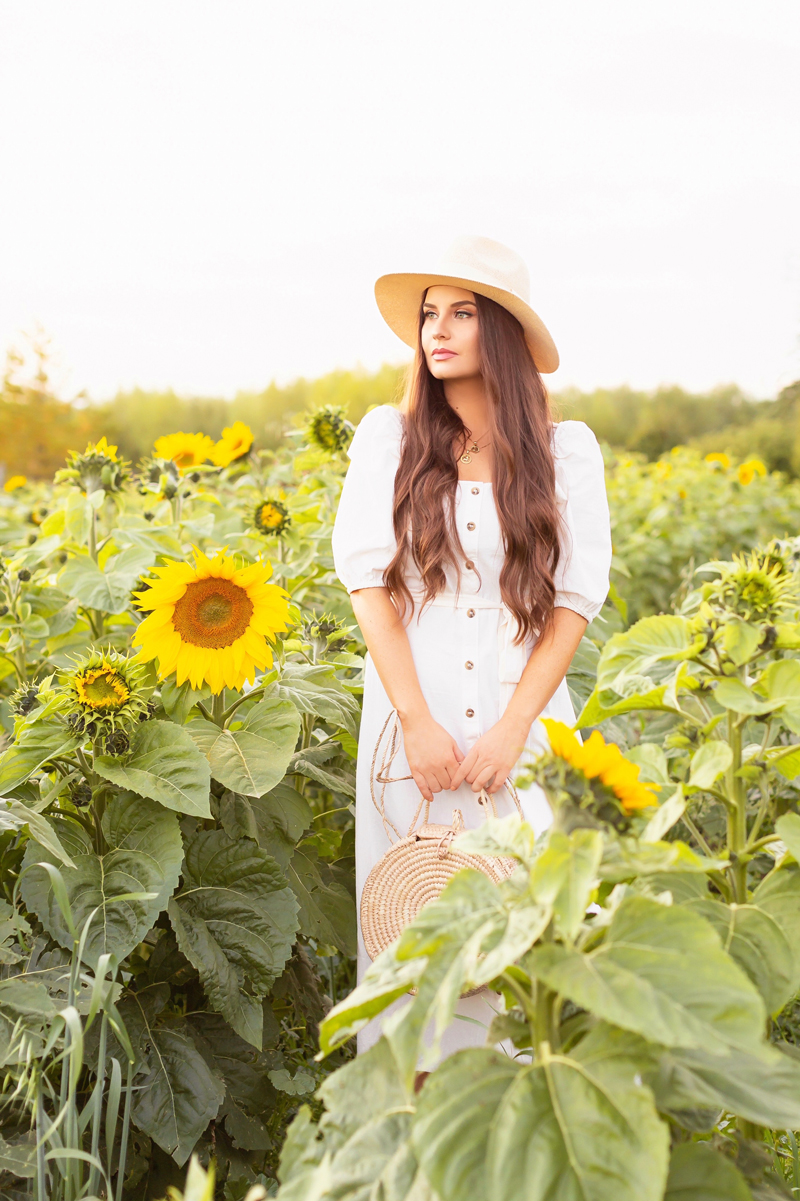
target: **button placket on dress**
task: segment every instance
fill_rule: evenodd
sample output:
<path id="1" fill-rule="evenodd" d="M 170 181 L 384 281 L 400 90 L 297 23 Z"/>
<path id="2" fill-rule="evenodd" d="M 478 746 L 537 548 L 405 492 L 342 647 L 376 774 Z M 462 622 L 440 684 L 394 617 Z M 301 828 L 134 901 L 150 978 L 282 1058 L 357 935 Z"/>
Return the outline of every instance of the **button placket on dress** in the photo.
<path id="1" fill-rule="evenodd" d="M 462 710 L 465 717 L 466 739 L 469 748 L 480 737 L 480 656 L 479 641 L 480 623 L 478 610 L 471 608 L 459 608 L 459 615 L 462 628 Z M 460 508 L 461 528 L 459 532 L 465 554 L 463 588 L 465 593 L 478 595 L 480 588 L 475 569 L 479 554 L 481 485 L 471 482 L 462 487 Z"/>

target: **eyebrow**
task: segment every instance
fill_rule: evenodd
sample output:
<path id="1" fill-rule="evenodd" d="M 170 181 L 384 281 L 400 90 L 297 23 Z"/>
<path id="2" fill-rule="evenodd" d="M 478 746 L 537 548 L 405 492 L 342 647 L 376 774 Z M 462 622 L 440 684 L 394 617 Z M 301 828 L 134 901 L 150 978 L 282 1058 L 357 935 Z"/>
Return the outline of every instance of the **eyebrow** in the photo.
<path id="1" fill-rule="evenodd" d="M 470 305 L 477 307 L 475 301 L 467 299 L 451 303 L 449 307 L 452 309 L 464 307 L 466 305 Z M 426 307 L 437 308 L 435 302 L 426 301 L 423 302 L 423 308 Z"/>

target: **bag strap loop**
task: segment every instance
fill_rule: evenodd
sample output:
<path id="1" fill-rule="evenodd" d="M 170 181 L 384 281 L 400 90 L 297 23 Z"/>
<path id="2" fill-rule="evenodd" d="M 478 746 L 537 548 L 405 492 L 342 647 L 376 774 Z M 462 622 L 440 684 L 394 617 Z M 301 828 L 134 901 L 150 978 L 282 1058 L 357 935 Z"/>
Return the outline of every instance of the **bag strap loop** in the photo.
<path id="1" fill-rule="evenodd" d="M 370 790 L 372 802 L 380 816 L 390 843 L 395 842 L 392 832 L 399 841 L 403 836 L 387 815 L 385 805 L 386 786 L 390 783 L 414 779 L 411 774 L 393 778 L 388 774 L 400 748 L 399 734 L 400 726 L 398 712 L 393 709 L 389 714 L 378 737 L 372 759 L 370 774 Z M 422 794 L 406 836 L 410 836 L 416 828 L 420 815 L 424 809 L 423 824 L 428 823 L 430 815 L 430 803 Z M 477 798 L 487 817 L 489 808 L 493 817 L 498 817 L 494 796 L 482 788 Z M 517 791 L 509 776 L 504 785 L 509 792 L 520 816 L 524 816 Z M 389 726 L 393 722 L 388 744 L 384 749 L 379 767 L 378 761 L 383 741 Z M 380 793 L 376 796 L 376 782 L 380 787 Z"/>

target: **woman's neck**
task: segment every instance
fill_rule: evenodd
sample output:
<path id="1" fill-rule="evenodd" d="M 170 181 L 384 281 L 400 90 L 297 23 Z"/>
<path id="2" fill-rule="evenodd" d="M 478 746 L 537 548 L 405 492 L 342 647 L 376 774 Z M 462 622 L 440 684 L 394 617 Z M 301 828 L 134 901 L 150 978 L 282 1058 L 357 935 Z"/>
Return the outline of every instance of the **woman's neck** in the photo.
<path id="1" fill-rule="evenodd" d="M 483 376 L 477 376 L 461 379 L 449 380 L 444 383 L 445 396 L 449 405 L 460 418 L 473 436 L 482 436 L 489 426 L 490 402 L 485 390 Z"/>

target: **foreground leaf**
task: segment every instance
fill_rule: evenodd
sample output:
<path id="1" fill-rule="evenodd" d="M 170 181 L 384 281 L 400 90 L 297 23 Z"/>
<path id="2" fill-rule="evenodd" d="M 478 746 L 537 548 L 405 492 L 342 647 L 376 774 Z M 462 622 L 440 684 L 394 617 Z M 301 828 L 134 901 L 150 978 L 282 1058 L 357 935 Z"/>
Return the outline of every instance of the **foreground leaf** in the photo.
<path id="1" fill-rule="evenodd" d="M 250 840 L 233 841 L 221 830 L 200 831 L 187 844 L 182 888 L 169 905 L 170 917 L 180 949 L 197 969 L 211 1004 L 242 1038 L 260 1049 L 262 1041 L 262 1000 L 280 974 L 289 957 L 297 929 L 297 902 L 276 862 Z"/>
<path id="2" fill-rule="evenodd" d="M 771 872 L 757 887 L 753 895 L 753 904 L 773 918 L 786 936 L 792 952 L 787 965 L 791 964 L 792 972 L 791 990 L 796 993 L 800 988 L 800 870 L 796 866 Z"/>
<path id="3" fill-rule="evenodd" d="M 132 734 L 130 752 L 123 757 L 97 756 L 94 761 L 94 769 L 102 778 L 178 812 L 204 818 L 211 817 L 209 804 L 210 772 L 207 762 L 185 730 L 171 722 L 153 720 L 139 725 Z"/>
<path id="4" fill-rule="evenodd" d="M 763 997 L 768 1013 L 773 1015 L 780 1011 L 795 994 L 792 946 L 778 922 L 769 914 L 755 905 L 727 905 L 710 899 L 691 902 L 690 908 L 712 924 L 719 934 L 723 947 L 748 975 Z"/>
<path id="5" fill-rule="evenodd" d="M 94 965 L 100 954 L 111 953 L 122 959 L 141 941 L 167 903 L 178 882 L 183 851 L 177 816 L 151 801 L 128 793 L 112 798 L 102 817 L 102 830 L 108 849 L 101 856 L 95 851 L 85 830 L 73 822 L 61 821 L 60 840 L 76 867 L 64 866 L 53 853 L 31 839 L 27 846 L 22 867 L 31 868 L 22 878 L 21 889 L 27 908 L 34 912 L 48 932 L 66 949 L 72 950 L 73 941 L 56 902 L 48 873 L 32 865 L 45 861 L 58 867 L 64 880 L 76 927 L 80 931 L 92 910 L 100 906 L 91 926 L 86 946 L 86 960 Z M 115 901 L 115 896 L 132 893 L 154 893 L 153 899 Z"/>
<path id="6" fill-rule="evenodd" d="M 666 1046 L 704 1047 L 722 1054 L 731 1046 L 756 1049 L 761 1043 L 766 1009 L 754 986 L 722 948 L 717 934 L 705 920 L 684 907 L 666 907 L 648 898 L 635 896 L 625 899 L 614 914 L 603 944 L 587 954 L 554 944 L 536 947 L 529 958 L 530 968 L 553 989 L 596 1016 Z"/>
<path id="7" fill-rule="evenodd" d="M 485 1201 L 500 1197 L 507 1201 L 548 1201 L 552 1198 L 573 1198 L 588 1201 L 661 1201 L 666 1178 L 669 1136 L 667 1126 L 659 1120 L 649 1089 L 618 1073 L 609 1077 L 598 1067 L 590 1068 L 573 1058 L 548 1054 L 545 1047 L 541 1064 L 523 1069 L 503 1098 L 493 1122 L 487 1152 Z M 456 1194 L 445 1194 L 445 1201 L 456 1201 Z M 435 1185 L 441 1189 L 440 1179 L 431 1177 Z"/>
<path id="8" fill-rule="evenodd" d="M 671 1157 L 664 1201 L 752 1201 L 752 1195 L 746 1182 L 731 1160 L 715 1151 L 708 1144 L 688 1143 L 676 1146 Z"/>

